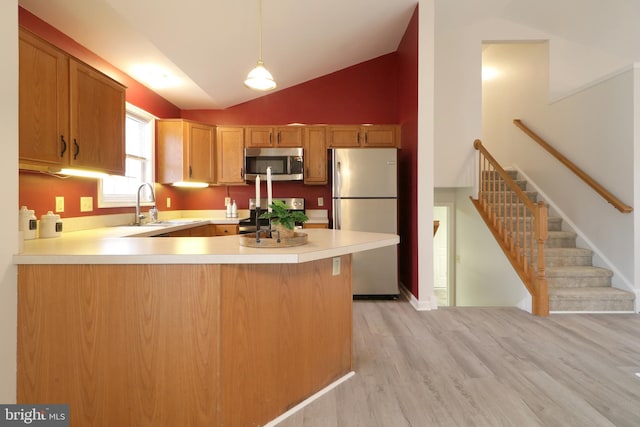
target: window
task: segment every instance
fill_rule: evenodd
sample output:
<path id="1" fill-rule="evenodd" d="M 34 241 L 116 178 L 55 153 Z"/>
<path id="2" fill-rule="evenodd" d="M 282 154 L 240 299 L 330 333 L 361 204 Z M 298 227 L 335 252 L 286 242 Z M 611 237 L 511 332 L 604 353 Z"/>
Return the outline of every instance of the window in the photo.
<path id="1" fill-rule="evenodd" d="M 125 135 L 126 147 L 125 176 L 109 176 L 99 181 L 98 196 L 98 206 L 102 208 L 113 207 L 135 206 L 137 189 L 144 182 L 153 182 L 154 148 L 154 116 L 128 103 L 126 108 Z M 148 190 L 146 188 L 141 200 L 149 200 Z"/>

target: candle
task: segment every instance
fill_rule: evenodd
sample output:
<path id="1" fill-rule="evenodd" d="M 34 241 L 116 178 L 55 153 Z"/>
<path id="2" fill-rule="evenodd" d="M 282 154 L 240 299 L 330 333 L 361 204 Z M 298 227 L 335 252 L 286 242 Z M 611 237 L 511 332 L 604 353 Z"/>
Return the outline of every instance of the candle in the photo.
<path id="1" fill-rule="evenodd" d="M 260 175 L 256 176 L 255 185 L 255 190 L 256 194 L 255 196 L 256 200 L 255 205 L 256 208 L 260 208 Z"/>
<path id="2" fill-rule="evenodd" d="M 271 206 L 272 202 L 272 185 L 271 170 L 271 166 L 268 166 L 266 172 L 267 170 L 267 203 L 268 211 L 271 212 L 272 210 Z"/>

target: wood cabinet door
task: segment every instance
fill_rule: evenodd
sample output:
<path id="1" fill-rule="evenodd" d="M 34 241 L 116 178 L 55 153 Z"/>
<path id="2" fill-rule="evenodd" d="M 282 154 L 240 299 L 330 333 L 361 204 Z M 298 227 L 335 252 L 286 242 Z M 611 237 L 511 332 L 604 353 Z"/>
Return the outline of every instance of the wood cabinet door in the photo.
<path id="1" fill-rule="evenodd" d="M 244 129 L 240 127 L 218 127 L 216 130 L 216 157 L 217 183 L 222 184 L 244 184 Z"/>
<path id="2" fill-rule="evenodd" d="M 276 147 L 302 147 L 303 137 L 303 133 L 304 127 L 300 126 L 291 126 L 289 127 L 282 127 L 276 128 Z"/>
<path id="3" fill-rule="evenodd" d="M 19 34 L 19 159 L 31 163 L 49 165 L 66 165 L 68 160 L 69 140 L 69 116 L 68 55 L 30 33 L 21 29 Z"/>
<path id="4" fill-rule="evenodd" d="M 193 181 L 209 182 L 210 183 L 215 182 L 214 165 L 214 131 L 212 126 L 191 122 L 187 122 L 185 129 L 187 133 L 185 139 L 187 142 L 189 163 L 188 180 Z"/>
<path id="5" fill-rule="evenodd" d="M 325 184 L 328 182 L 327 177 L 327 171 L 328 167 L 327 160 L 327 150 L 325 142 L 326 131 L 326 127 L 306 127 L 304 130 L 304 170 L 305 168 L 304 181 L 305 184 Z"/>
<path id="6" fill-rule="evenodd" d="M 232 235 L 238 234 L 239 226 L 235 224 L 219 224 L 215 225 L 215 235 L 217 236 Z"/>
<path id="7" fill-rule="evenodd" d="M 248 147 L 274 147 L 274 142 L 273 127 L 256 126 L 258 127 L 245 127 L 245 145 Z"/>
<path id="8" fill-rule="evenodd" d="M 327 129 L 327 147 L 332 148 L 349 148 L 360 147 L 360 134 L 361 130 L 360 126 L 329 126 Z"/>
<path id="9" fill-rule="evenodd" d="M 398 126 L 374 125 L 372 126 L 366 126 L 362 128 L 364 136 L 363 147 L 396 147 L 397 145 Z"/>
<path id="10" fill-rule="evenodd" d="M 70 58 L 69 65 L 70 99 L 70 164 L 74 166 L 105 171 L 112 174 L 124 175 L 125 169 L 125 88 L 121 85 L 103 74 L 81 62 Z"/>

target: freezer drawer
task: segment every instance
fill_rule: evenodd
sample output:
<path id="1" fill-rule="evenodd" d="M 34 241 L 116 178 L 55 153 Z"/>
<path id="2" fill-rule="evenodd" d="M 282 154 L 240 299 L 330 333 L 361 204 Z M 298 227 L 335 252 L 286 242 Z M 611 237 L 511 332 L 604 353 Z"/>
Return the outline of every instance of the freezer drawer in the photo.
<path id="1" fill-rule="evenodd" d="M 397 262 L 397 246 L 391 246 L 352 254 L 353 291 L 353 295 L 397 295 L 399 292 L 398 285 Z"/>
<path id="2" fill-rule="evenodd" d="M 334 228 L 346 230 L 372 232 L 388 233 L 397 234 L 397 199 L 333 199 Z"/>

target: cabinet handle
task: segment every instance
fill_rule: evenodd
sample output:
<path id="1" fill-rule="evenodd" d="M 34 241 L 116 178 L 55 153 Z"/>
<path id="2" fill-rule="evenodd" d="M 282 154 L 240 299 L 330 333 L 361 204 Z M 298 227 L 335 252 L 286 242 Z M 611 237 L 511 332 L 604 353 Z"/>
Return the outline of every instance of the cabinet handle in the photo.
<path id="1" fill-rule="evenodd" d="M 358 132 L 357 135 L 357 144 L 360 145 L 360 132 Z"/>
<path id="2" fill-rule="evenodd" d="M 365 132 L 364 137 L 365 135 L 365 145 L 368 144 L 368 133 Z"/>
<path id="3" fill-rule="evenodd" d="M 193 177 L 192 176 L 192 166 L 189 166 L 189 178 Z"/>
<path id="4" fill-rule="evenodd" d="M 308 167 L 304 169 L 306 169 L 306 177 L 309 177 L 309 168 Z"/>
<path id="5" fill-rule="evenodd" d="M 281 135 L 280 131 L 278 131 L 277 142 L 278 146 L 281 142 Z"/>
<path id="6" fill-rule="evenodd" d="M 80 150 L 79 144 L 77 142 L 76 138 L 74 138 L 74 144 L 75 150 L 74 154 L 73 159 L 76 160 L 79 154 Z"/>
<path id="7" fill-rule="evenodd" d="M 269 144 L 272 145 L 272 134 L 270 131 L 269 138 Z"/>
<path id="8" fill-rule="evenodd" d="M 67 149 L 67 144 L 64 138 L 64 135 L 61 135 L 60 137 L 62 145 L 62 148 L 60 154 L 61 159 L 64 155 Z"/>
<path id="9" fill-rule="evenodd" d="M 240 174 L 241 178 L 244 178 L 244 168 L 241 168 Z"/>

